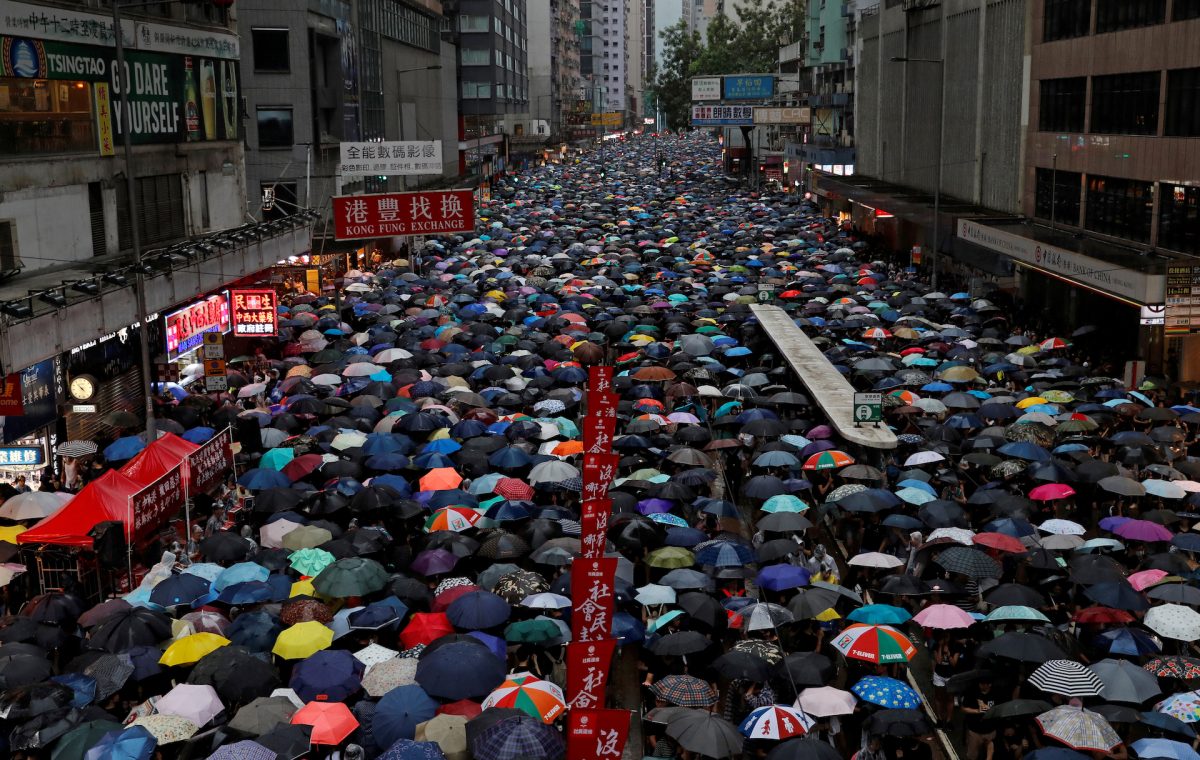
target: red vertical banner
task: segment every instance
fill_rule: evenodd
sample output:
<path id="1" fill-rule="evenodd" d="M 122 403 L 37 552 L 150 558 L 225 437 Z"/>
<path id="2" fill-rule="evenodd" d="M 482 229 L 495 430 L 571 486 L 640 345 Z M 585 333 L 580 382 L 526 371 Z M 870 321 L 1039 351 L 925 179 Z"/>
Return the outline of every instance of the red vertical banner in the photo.
<path id="1" fill-rule="evenodd" d="M 571 568 L 572 632 L 574 641 L 585 642 L 608 639 L 611 635 L 614 606 L 614 580 L 618 560 L 614 558 L 587 559 L 579 558 L 574 561 Z"/>
<path id="2" fill-rule="evenodd" d="M 592 709 L 574 709 L 569 712 L 567 735 L 567 760 L 620 760 L 628 735 L 631 713 L 626 710 Z"/>
<path id="3" fill-rule="evenodd" d="M 603 557 L 606 545 L 608 524 L 612 509 L 612 500 L 608 498 L 601 499 L 590 499 L 583 502 L 581 512 L 581 533 L 582 557 L 589 559 L 595 559 Z"/>
<path id="4" fill-rule="evenodd" d="M 567 704 L 569 709 L 588 709 L 602 706 L 605 701 L 605 692 L 611 660 L 615 649 L 616 639 L 605 639 L 600 641 L 570 642 L 567 646 L 567 673 L 568 679 Z"/>
<path id="5" fill-rule="evenodd" d="M 588 393 L 589 412 L 584 421 L 584 453 L 611 453 L 616 426 L 617 407 L 619 395 L 611 393 Z"/>
<path id="6" fill-rule="evenodd" d="M 602 394 L 611 393 L 613 389 L 614 366 L 592 366 L 588 368 L 588 390 L 589 394 Z"/>
<path id="7" fill-rule="evenodd" d="M 619 455 L 611 453 L 596 454 L 588 453 L 584 455 L 582 475 L 582 497 L 584 501 L 605 498 L 617 474 L 617 470 L 620 459 Z"/>

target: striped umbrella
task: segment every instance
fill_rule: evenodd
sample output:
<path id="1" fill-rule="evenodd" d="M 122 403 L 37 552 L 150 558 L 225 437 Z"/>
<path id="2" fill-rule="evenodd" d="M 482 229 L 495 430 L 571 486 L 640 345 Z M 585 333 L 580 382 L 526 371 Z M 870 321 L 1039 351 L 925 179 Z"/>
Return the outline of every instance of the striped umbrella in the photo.
<path id="1" fill-rule="evenodd" d="M 880 625 L 855 624 L 846 628 L 834 641 L 835 648 L 848 658 L 877 663 L 908 662 L 916 653 L 916 648 L 903 633 L 889 626 Z"/>
<path id="2" fill-rule="evenodd" d="M 468 507 L 446 507 L 436 511 L 425 521 L 425 532 L 432 532 L 442 530 L 448 530 L 456 532 L 462 532 L 474 526 L 481 518 L 480 512 Z"/>
<path id="3" fill-rule="evenodd" d="M 806 734 L 815 721 L 798 708 L 775 704 L 755 709 L 743 719 L 738 728 L 743 735 L 751 739 L 782 740 Z"/>
<path id="4" fill-rule="evenodd" d="M 1056 739 L 1074 749 L 1087 751 L 1092 750 L 1107 752 L 1122 741 L 1105 718 L 1096 712 L 1068 705 L 1062 705 L 1040 715 L 1036 719 L 1046 736 Z"/>
<path id="5" fill-rule="evenodd" d="M 565 711 L 566 707 L 563 692 L 558 686 L 548 681 L 542 680 L 528 672 L 513 673 L 482 702 L 482 708 L 499 707 L 517 708 L 546 723 L 551 723 Z"/>
<path id="6" fill-rule="evenodd" d="M 841 451 L 834 449 L 816 453 L 808 457 L 801 468 L 807 470 L 832 470 L 854 464 L 855 460 L 849 455 Z"/>
<path id="7" fill-rule="evenodd" d="M 1045 692 L 1071 697 L 1097 696 L 1104 690 L 1104 683 L 1095 673 L 1076 661 L 1060 659 L 1051 659 L 1039 666 L 1029 677 L 1029 683 Z"/>

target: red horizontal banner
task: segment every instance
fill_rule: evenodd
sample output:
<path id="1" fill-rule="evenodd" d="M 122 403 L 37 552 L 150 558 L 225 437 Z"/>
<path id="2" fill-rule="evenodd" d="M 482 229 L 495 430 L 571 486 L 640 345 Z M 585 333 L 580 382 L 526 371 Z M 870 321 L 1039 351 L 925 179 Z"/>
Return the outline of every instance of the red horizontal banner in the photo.
<path id="1" fill-rule="evenodd" d="M 473 190 L 439 190 L 438 191 L 395 193 L 333 197 L 333 208 L 336 240 L 344 240 L 411 235 L 469 233 L 474 232 L 475 214 Z"/>

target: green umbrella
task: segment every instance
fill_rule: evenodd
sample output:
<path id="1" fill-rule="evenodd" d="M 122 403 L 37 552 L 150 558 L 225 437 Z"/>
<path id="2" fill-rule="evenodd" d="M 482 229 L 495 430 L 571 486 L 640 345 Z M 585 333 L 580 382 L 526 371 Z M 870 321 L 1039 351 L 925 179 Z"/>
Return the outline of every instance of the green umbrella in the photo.
<path id="1" fill-rule="evenodd" d="M 659 568 L 686 568 L 695 565 L 695 558 L 692 552 L 680 547 L 663 547 L 653 551 L 647 556 L 645 561 L 648 566 Z"/>
<path id="2" fill-rule="evenodd" d="M 506 641 L 516 643 L 546 644 L 559 642 L 562 638 L 562 631 L 553 621 L 545 618 L 537 618 L 529 620 L 516 622 L 507 626 L 504 633 Z"/>
<path id="3" fill-rule="evenodd" d="M 286 465 L 294 459 L 295 451 L 293 448 L 273 448 L 264 453 L 260 461 L 260 467 L 281 471 Z"/>
<path id="4" fill-rule="evenodd" d="M 56 742 L 51 756 L 52 760 L 82 760 L 89 749 L 99 741 L 108 732 L 121 729 L 122 725 L 113 721 L 101 720 L 95 720 L 80 725 L 66 733 Z"/>
<path id="5" fill-rule="evenodd" d="M 307 576 L 316 576 L 336 560 L 335 556 L 329 552 L 318 548 L 305 548 L 294 552 L 289 557 L 289 563 L 291 567 L 301 574 Z"/>
<path id="6" fill-rule="evenodd" d="M 313 580 L 314 590 L 327 597 L 343 598 L 366 595 L 383 588 L 389 580 L 389 576 L 385 569 L 376 561 L 359 557 L 351 557 L 335 561 L 324 568 Z"/>

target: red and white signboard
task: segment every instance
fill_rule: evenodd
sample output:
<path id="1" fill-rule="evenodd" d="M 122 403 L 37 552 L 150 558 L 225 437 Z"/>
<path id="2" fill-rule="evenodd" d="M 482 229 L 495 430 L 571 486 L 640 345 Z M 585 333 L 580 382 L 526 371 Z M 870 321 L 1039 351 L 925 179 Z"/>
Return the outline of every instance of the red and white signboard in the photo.
<path id="1" fill-rule="evenodd" d="M 233 470 L 234 458 L 232 450 L 232 438 L 231 429 L 227 427 L 219 432 L 199 448 L 187 455 L 186 459 L 187 471 L 187 489 L 189 495 L 208 492 L 221 483 Z"/>
<path id="2" fill-rule="evenodd" d="M 235 336 L 274 336 L 278 333 L 277 318 L 278 297 L 274 289 L 236 289 L 230 291 L 232 323 L 232 331 Z"/>
<path id="3" fill-rule="evenodd" d="M 613 390 L 612 385 L 614 374 L 614 368 L 611 366 L 593 366 L 588 368 L 588 390 L 589 394 L 598 393 L 608 393 Z"/>
<path id="4" fill-rule="evenodd" d="M 589 415 L 584 419 L 584 454 L 603 454 L 611 452 L 615 433 L 618 396 L 612 393 L 588 393 Z"/>
<path id="5" fill-rule="evenodd" d="M 342 240 L 413 235 L 467 233 L 474 232 L 475 212 L 473 190 L 439 190 L 435 191 L 342 196 L 332 198 L 335 227 L 335 239 Z"/>
<path id="6" fill-rule="evenodd" d="M 571 595 L 574 605 L 571 617 L 573 640 L 582 642 L 603 640 L 611 637 L 614 603 L 613 587 L 618 558 L 585 559 L 579 558 L 574 561 L 571 568 Z"/>
<path id="7" fill-rule="evenodd" d="M 567 733 L 567 760 L 620 760 L 628 735 L 631 713 L 625 710 L 591 709 L 572 709 L 569 714 Z"/>
<path id="8" fill-rule="evenodd" d="M 583 489 L 582 496 L 584 500 L 605 498 L 617 474 L 617 470 L 620 459 L 619 455 L 612 453 L 597 454 L 585 453 L 582 473 Z"/>
<path id="9" fill-rule="evenodd" d="M 605 692 L 611 659 L 617 642 L 614 638 L 596 641 L 582 642 L 570 642 L 567 646 L 567 667 L 568 681 L 567 704 L 570 709 L 588 709 L 602 706 L 605 701 Z"/>
<path id="10" fill-rule="evenodd" d="M 182 509 L 185 500 L 182 470 L 182 465 L 177 465 L 144 488 L 129 497 L 132 522 L 131 538 L 138 542 L 159 528 L 171 517 Z"/>
<path id="11" fill-rule="evenodd" d="M 608 498 L 587 499 L 582 503 L 581 518 L 581 537 L 582 557 L 589 559 L 594 559 L 603 557 L 607 539 L 606 535 L 612 508 L 612 500 Z"/>

